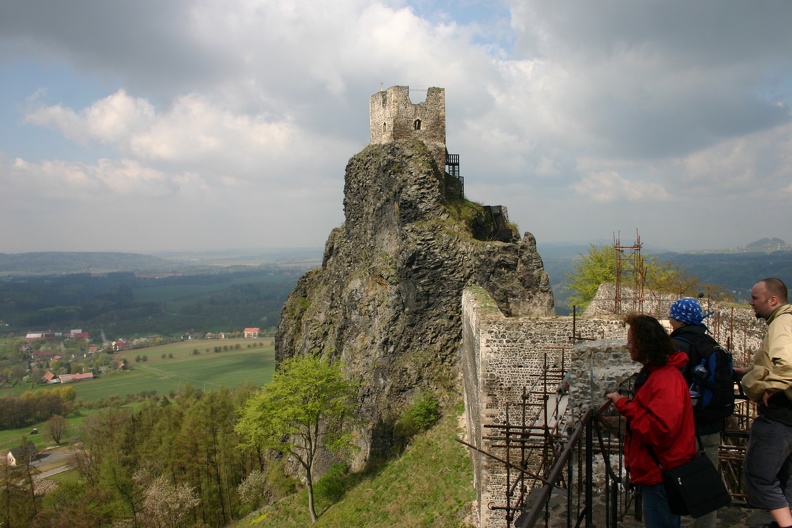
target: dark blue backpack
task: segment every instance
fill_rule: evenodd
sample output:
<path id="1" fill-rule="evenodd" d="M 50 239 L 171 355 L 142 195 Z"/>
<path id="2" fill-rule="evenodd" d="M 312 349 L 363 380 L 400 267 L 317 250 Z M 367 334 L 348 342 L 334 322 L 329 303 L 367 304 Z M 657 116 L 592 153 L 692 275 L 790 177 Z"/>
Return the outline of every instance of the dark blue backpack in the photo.
<path id="1" fill-rule="evenodd" d="M 698 401 L 694 403 L 694 416 L 698 419 L 711 420 L 724 419 L 733 414 L 735 402 L 734 393 L 734 375 L 732 354 L 718 343 L 709 334 L 704 334 L 694 341 L 678 335 L 673 338 L 690 344 L 690 362 L 686 371 L 686 377 L 692 393 L 697 391 L 699 395 Z"/>

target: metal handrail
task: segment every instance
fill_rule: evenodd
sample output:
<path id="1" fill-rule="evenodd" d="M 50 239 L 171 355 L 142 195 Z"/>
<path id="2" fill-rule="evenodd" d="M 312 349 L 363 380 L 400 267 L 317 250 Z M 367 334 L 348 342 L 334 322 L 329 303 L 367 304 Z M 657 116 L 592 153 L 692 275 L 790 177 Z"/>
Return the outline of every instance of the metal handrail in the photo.
<path id="1" fill-rule="evenodd" d="M 574 454 L 580 451 L 579 443 L 584 442 L 583 455 L 585 465 L 583 469 L 584 479 L 583 490 L 584 498 L 582 507 L 576 519 L 575 526 L 594 526 L 594 518 L 593 469 L 595 428 L 600 453 L 603 457 L 606 475 L 605 504 L 606 526 L 617 528 L 619 520 L 619 490 L 622 483 L 621 479 L 614 471 L 611 465 L 603 436 L 598 425 L 612 402 L 609 400 L 597 410 L 589 409 L 572 427 L 563 449 L 555 460 L 546 477 L 541 479 L 543 486 L 532 491 L 533 499 L 530 508 L 525 508 L 514 524 L 518 528 L 531 528 L 535 526 L 546 509 L 553 491 L 563 476 L 564 468 L 569 465 Z M 573 516 L 571 511 L 572 502 L 570 485 L 568 500 L 567 524 L 571 525 Z M 640 508 L 636 508 L 638 517 Z M 631 500 L 627 500 L 628 506 Z"/>

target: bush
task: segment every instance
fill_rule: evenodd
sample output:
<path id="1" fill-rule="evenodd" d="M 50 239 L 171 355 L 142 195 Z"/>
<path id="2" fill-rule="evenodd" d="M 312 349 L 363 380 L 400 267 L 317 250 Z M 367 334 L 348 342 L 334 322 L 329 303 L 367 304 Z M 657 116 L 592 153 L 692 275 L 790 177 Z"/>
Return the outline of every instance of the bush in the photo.
<path id="1" fill-rule="evenodd" d="M 316 496 L 324 499 L 331 503 L 335 503 L 341 500 L 345 494 L 349 485 L 348 472 L 348 467 L 343 464 L 334 464 L 314 485 Z"/>
<path id="2" fill-rule="evenodd" d="M 398 436 L 406 439 L 426 430 L 434 424 L 440 417 L 440 410 L 439 403 L 433 395 L 429 394 L 421 393 L 413 400 L 412 404 L 405 409 L 395 425 L 395 429 Z"/>
<path id="3" fill-rule="evenodd" d="M 240 483 L 237 490 L 240 501 L 245 507 L 248 512 L 256 509 L 266 503 L 269 486 L 264 471 L 254 470 Z"/>
<path id="4" fill-rule="evenodd" d="M 284 462 L 280 459 L 267 461 L 264 471 L 256 470 L 252 471 L 239 486 L 237 490 L 240 501 L 243 506 L 243 514 L 254 510 L 264 505 L 272 503 L 285 496 L 294 492 L 296 488 L 296 481 L 284 473 Z"/>

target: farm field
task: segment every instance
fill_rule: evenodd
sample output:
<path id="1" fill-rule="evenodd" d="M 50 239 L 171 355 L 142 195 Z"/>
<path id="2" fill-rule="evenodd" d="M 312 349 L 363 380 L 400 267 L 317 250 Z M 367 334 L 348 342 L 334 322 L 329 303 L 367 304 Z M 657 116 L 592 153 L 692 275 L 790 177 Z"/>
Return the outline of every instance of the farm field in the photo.
<path id="1" fill-rule="evenodd" d="M 154 391 L 160 396 L 169 395 L 171 391 L 178 391 L 181 386 L 189 384 L 199 389 L 233 388 L 247 382 L 260 386 L 270 381 L 275 367 L 273 337 L 253 339 L 192 340 L 124 351 L 114 354 L 113 358 L 126 358 L 131 368 L 127 371 L 100 375 L 97 379 L 70 384 L 77 391 L 77 400 L 88 402 L 108 399 L 112 396 L 124 398 L 129 394 Z M 18 395 L 27 390 L 45 388 L 42 384 L 21 383 L 12 389 L 0 389 L 0 396 L 12 394 Z M 225 351 L 213 352 L 215 346 L 228 347 Z M 138 356 L 146 356 L 146 361 L 135 361 Z M 237 343 L 241 348 L 233 350 Z M 192 353 L 197 349 L 199 354 Z"/>
<path id="2" fill-rule="evenodd" d="M 154 391 L 161 396 L 176 392 L 184 385 L 191 385 L 198 389 L 213 390 L 223 387 L 232 388 L 248 382 L 261 386 L 270 381 L 275 367 L 273 338 L 257 339 L 193 340 L 120 352 L 113 356 L 127 359 L 132 370 L 102 376 L 95 380 L 80 382 L 73 385 L 77 392 L 77 399 L 86 402 L 108 399 L 112 396 L 123 398 L 128 394 L 137 394 L 147 391 Z M 230 350 L 213 352 L 215 346 L 226 347 Z M 138 356 L 146 356 L 148 360 L 136 362 Z M 237 350 L 232 349 L 238 344 L 242 347 Z M 193 350 L 198 350 L 200 354 L 194 355 Z"/>
<path id="3" fill-rule="evenodd" d="M 40 422 L 31 426 L 18 429 L 0 430 L 0 454 L 4 454 L 6 450 L 20 445 L 23 436 L 27 437 L 29 441 L 33 442 L 39 450 L 57 446 L 48 433 L 46 426 L 46 422 Z M 64 438 L 63 445 L 67 445 L 73 441 L 77 437 L 83 422 L 89 414 L 97 412 L 102 412 L 102 408 L 98 410 L 86 410 L 80 411 L 77 415 L 73 415 L 66 417 L 68 432 Z M 133 402 L 122 405 L 123 408 L 133 411 L 139 406 L 144 404 L 141 402 Z M 38 434 L 31 434 L 34 427 L 38 430 Z"/>

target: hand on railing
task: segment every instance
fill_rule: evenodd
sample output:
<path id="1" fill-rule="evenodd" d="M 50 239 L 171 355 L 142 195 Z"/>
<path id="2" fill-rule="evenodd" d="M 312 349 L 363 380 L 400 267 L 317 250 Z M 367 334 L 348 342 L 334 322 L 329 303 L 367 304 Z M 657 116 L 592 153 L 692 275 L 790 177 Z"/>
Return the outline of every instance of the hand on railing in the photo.
<path id="1" fill-rule="evenodd" d="M 619 400 L 624 397 L 617 391 L 606 394 L 606 398 L 607 398 L 614 404 Z"/>

